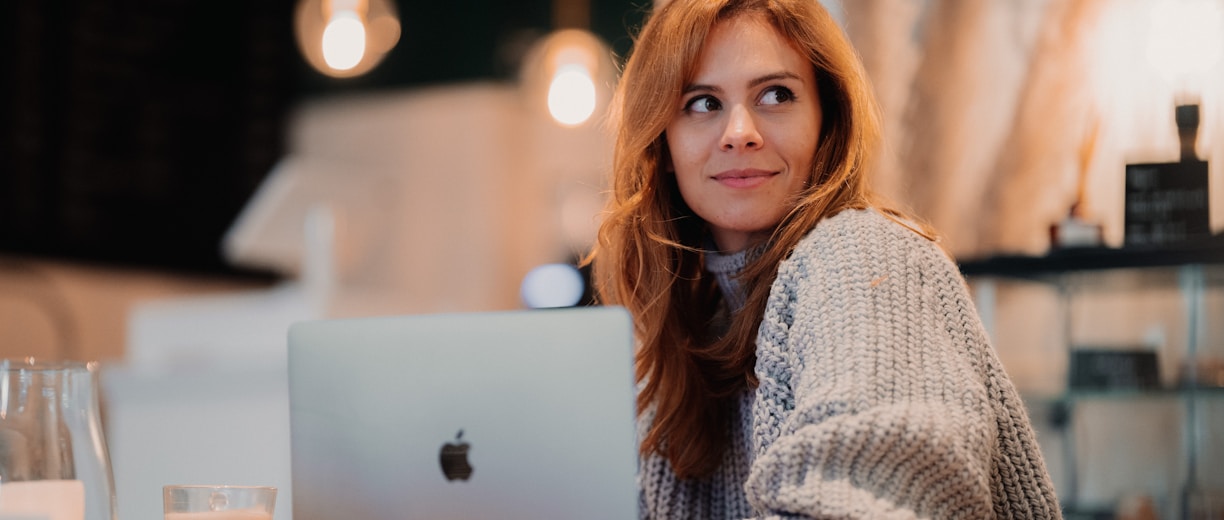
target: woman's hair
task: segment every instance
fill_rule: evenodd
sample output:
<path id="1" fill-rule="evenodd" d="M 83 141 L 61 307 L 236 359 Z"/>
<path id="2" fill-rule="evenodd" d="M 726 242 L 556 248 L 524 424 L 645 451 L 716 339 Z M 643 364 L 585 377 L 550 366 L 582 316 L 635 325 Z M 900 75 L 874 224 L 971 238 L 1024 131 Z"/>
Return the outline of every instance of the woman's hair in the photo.
<path id="1" fill-rule="evenodd" d="M 619 83 L 613 114 L 618 134 L 614 153 L 612 191 L 591 259 L 600 302 L 625 306 L 632 314 L 639 343 L 635 374 L 642 387 L 637 399 L 639 414 L 654 404 L 655 418 L 640 447 L 644 454 L 655 450 L 669 460 L 677 477 L 700 477 L 717 469 L 729 441 L 731 402 L 743 390 L 755 387 L 755 339 L 778 264 L 821 219 L 848 208 L 877 206 L 866 181 L 867 162 L 880 140 L 879 114 L 860 60 L 836 21 L 814 0 L 671 0 L 655 11 L 640 32 Z M 694 78 L 706 36 L 716 23 L 747 13 L 767 20 L 814 66 L 823 117 L 810 180 L 793 208 L 780 222 L 762 253 L 741 275 L 740 284 L 748 290 L 745 307 L 733 316 L 728 333 L 721 337 L 711 336 L 711 323 L 719 306 L 720 292 L 712 277 L 703 275 L 703 246 L 708 238 L 704 222 L 689 209 L 679 194 L 674 174 L 667 171 L 668 153 L 664 130 L 678 111 L 683 88 Z"/>

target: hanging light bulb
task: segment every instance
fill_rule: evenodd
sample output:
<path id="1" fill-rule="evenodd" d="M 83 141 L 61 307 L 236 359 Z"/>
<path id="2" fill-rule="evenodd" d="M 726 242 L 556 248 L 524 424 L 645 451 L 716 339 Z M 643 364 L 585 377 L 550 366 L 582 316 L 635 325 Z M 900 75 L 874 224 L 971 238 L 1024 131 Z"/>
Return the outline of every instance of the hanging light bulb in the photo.
<path id="1" fill-rule="evenodd" d="M 588 120 L 593 113 L 596 105 L 596 90 L 589 70 L 581 64 L 567 64 L 559 67 L 549 87 L 548 104 L 550 115 L 558 122 L 566 126 L 574 126 L 579 125 Z"/>
<path id="2" fill-rule="evenodd" d="M 331 18 L 323 32 L 322 39 L 322 51 L 325 62 L 331 68 L 340 71 L 349 70 L 359 64 L 365 53 L 366 45 L 366 31 L 364 23 L 355 11 L 347 9 L 341 9 L 333 12 Z"/>
<path id="3" fill-rule="evenodd" d="M 333 77 L 351 77 L 363 74 L 378 64 L 400 39 L 400 23 L 394 7 L 388 0 L 300 0 L 295 19 L 295 30 L 299 48 L 306 60 L 318 71 Z"/>
<path id="4" fill-rule="evenodd" d="M 555 122 L 566 127 L 579 126 L 589 121 L 608 93 L 607 85 L 614 81 L 611 77 L 613 67 L 610 62 L 610 53 L 598 38 L 585 30 L 566 29 L 552 33 L 535 46 L 525 61 L 522 76 L 526 91 L 532 96 L 541 96 L 548 113 Z"/>

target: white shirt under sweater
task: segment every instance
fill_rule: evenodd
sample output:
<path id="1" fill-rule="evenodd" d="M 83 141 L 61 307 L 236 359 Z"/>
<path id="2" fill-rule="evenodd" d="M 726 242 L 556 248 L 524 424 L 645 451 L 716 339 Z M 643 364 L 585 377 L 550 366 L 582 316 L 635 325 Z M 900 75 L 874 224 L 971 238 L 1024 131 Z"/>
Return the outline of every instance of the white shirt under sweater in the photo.
<path id="1" fill-rule="evenodd" d="M 731 445 L 714 474 L 700 479 L 677 480 L 666 460 L 653 453 L 641 459 L 639 471 L 642 518 L 662 519 L 783 518 L 1061 518 L 1059 507 L 1024 406 L 990 346 L 958 269 L 936 245 L 872 210 L 847 210 L 821 222 L 780 266 L 758 335 L 756 372 L 761 386 L 743 393 L 732 420 Z M 707 268 L 724 280 L 743 267 L 744 257 L 707 255 Z M 654 414 L 648 410 L 638 421 L 643 436 Z"/>

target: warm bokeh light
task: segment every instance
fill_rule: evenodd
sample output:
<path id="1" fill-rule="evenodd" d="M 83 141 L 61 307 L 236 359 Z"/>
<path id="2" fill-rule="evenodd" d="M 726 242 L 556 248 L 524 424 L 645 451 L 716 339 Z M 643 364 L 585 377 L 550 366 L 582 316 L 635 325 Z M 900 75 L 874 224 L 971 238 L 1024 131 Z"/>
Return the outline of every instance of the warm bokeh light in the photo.
<path id="1" fill-rule="evenodd" d="M 581 64 L 567 64 L 559 67 L 550 85 L 548 95 L 548 102 L 549 112 L 556 121 L 567 126 L 576 126 L 588 120 L 595 110 L 596 102 L 596 90 L 589 71 Z"/>
<path id="2" fill-rule="evenodd" d="M 1224 44 L 1224 9 L 1218 0 L 1167 0 L 1151 3 L 1150 30 L 1147 52 L 1149 61 L 1170 84 L 1180 88 L 1212 69 L 1219 62 Z"/>
<path id="3" fill-rule="evenodd" d="M 401 27 L 394 3 L 390 0 L 299 0 L 295 14 L 294 27 L 298 47 L 304 58 L 315 70 L 332 77 L 345 78 L 358 76 L 370 71 L 395 47 L 399 40 Z"/>
<path id="4" fill-rule="evenodd" d="M 322 35 L 322 50 L 324 59 L 327 65 L 333 69 L 342 71 L 351 69 L 360 63 L 365 54 L 366 44 L 366 30 L 364 24 L 355 11 L 345 10 L 333 14 Z"/>
<path id="5" fill-rule="evenodd" d="M 610 52 L 600 39 L 588 31 L 576 29 L 563 29 L 552 33 L 537 42 L 525 56 L 520 74 L 523 90 L 533 111 L 543 114 L 561 127 L 576 127 L 585 125 L 607 106 L 616 75 Z"/>

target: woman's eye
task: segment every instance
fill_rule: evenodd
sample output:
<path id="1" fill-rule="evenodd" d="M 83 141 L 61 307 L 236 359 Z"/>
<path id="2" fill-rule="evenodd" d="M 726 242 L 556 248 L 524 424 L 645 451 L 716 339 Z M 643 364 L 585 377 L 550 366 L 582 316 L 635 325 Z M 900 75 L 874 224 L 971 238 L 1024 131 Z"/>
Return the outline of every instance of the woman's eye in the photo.
<path id="1" fill-rule="evenodd" d="M 765 91 L 761 99 L 760 103 L 764 105 L 771 105 L 780 104 L 794 100 L 794 95 L 792 91 L 785 87 L 778 86 L 776 87 L 772 87 Z"/>
<path id="2" fill-rule="evenodd" d="M 687 112 L 696 113 L 706 113 L 721 109 L 721 105 L 717 99 L 709 96 L 700 96 L 690 100 L 683 109 Z"/>

